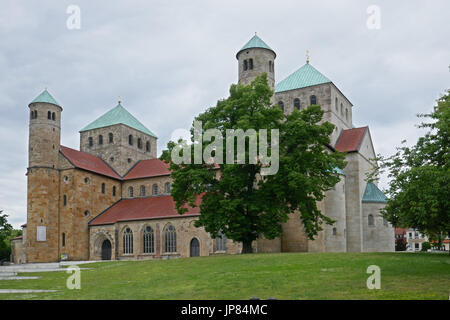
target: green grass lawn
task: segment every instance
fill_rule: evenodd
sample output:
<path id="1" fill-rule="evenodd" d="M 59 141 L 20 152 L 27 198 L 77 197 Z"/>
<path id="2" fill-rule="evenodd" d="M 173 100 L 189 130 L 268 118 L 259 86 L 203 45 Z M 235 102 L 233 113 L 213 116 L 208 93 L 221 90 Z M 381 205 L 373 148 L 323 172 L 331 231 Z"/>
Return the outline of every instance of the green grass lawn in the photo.
<path id="1" fill-rule="evenodd" d="M 70 290 L 66 288 L 66 281 L 69 275 L 65 272 L 38 273 L 18 275 L 40 275 L 42 279 L 32 280 L 0 280 L 0 289 L 51 289 L 59 291 L 52 293 L 15 294 L 0 294 L 0 299 L 248 299 L 254 296 L 264 299 L 271 297 L 280 299 L 449 299 L 450 287 L 450 257 L 446 254 L 422 253 L 283 253 L 271 254 L 231 255 L 167 260 L 143 261 L 116 261 L 83 265 L 90 270 L 81 270 L 81 290 Z M 368 290 L 365 282 L 369 276 L 366 272 L 368 265 L 378 265 L 381 270 L 381 290 Z"/>

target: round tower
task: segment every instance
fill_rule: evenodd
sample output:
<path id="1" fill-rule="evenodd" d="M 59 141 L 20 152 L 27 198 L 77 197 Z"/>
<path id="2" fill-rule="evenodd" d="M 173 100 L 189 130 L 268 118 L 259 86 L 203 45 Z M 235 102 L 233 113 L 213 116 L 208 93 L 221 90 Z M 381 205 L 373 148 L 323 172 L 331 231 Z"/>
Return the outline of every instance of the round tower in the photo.
<path id="1" fill-rule="evenodd" d="M 27 239 L 25 245 L 27 262 L 55 262 L 59 260 L 59 181 L 58 158 L 60 146 L 60 125 L 62 108 L 45 89 L 40 95 L 29 104 L 30 113 L 29 118 L 29 161 L 27 173 Z"/>
<path id="2" fill-rule="evenodd" d="M 29 104 L 30 113 L 29 132 L 29 168 L 36 167 L 56 168 L 60 144 L 61 116 L 62 108 L 50 94 L 46 89 L 40 95 Z"/>
<path id="3" fill-rule="evenodd" d="M 238 61 L 238 66 L 239 84 L 245 85 L 249 84 L 257 76 L 265 72 L 267 75 L 268 83 L 273 91 L 275 83 L 274 62 L 277 54 L 261 39 L 256 34 L 237 52 L 236 57 Z"/>

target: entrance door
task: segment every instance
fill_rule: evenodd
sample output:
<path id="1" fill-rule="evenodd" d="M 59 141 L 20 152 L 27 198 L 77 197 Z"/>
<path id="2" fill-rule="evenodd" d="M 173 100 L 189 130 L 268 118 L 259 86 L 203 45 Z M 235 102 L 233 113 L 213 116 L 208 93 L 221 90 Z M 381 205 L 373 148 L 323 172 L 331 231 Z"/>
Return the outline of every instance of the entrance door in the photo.
<path id="1" fill-rule="evenodd" d="M 111 253 L 112 251 L 111 246 L 111 242 L 107 239 L 103 241 L 102 246 L 101 256 L 102 260 L 111 260 Z"/>
<path id="2" fill-rule="evenodd" d="M 191 257 L 195 257 L 200 255 L 200 247 L 199 242 L 197 238 L 193 238 L 190 243 L 190 255 Z"/>

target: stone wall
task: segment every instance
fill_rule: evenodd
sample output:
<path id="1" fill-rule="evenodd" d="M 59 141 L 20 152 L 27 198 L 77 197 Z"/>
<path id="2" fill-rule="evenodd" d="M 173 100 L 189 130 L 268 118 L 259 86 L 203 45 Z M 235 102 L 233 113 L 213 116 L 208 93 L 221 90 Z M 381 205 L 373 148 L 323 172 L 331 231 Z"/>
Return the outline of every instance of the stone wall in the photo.
<path id="1" fill-rule="evenodd" d="M 381 216 L 380 211 L 386 205 L 383 203 L 362 203 L 363 221 L 363 252 L 391 252 L 395 251 L 395 238 L 393 226 L 389 223 Z M 375 219 L 373 225 L 369 225 L 369 214 Z"/>
<path id="2" fill-rule="evenodd" d="M 157 143 L 156 138 L 122 124 L 121 124 L 80 132 L 80 151 L 86 152 L 97 156 L 101 158 L 107 163 L 118 173 L 123 176 L 140 160 L 156 158 L 157 154 Z M 113 143 L 109 142 L 109 133 L 113 133 Z M 129 145 L 129 135 L 133 135 L 133 144 Z M 146 143 L 150 141 L 150 151 L 146 151 Z M 93 140 L 93 146 L 89 146 L 89 139 L 91 136 Z M 100 134 L 103 138 L 103 143 L 99 145 L 99 138 Z M 138 147 L 138 141 L 139 137 L 142 141 L 141 148 Z"/>
<path id="3" fill-rule="evenodd" d="M 11 261 L 15 264 L 21 264 L 26 262 L 26 252 L 24 243 L 23 239 L 16 239 L 11 241 L 11 245 L 12 257 Z"/>
<path id="4" fill-rule="evenodd" d="M 345 184 L 345 176 L 341 176 L 341 180 L 335 185 L 333 189 L 326 192 L 324 202 L 325 209 L 324 214 L 337 222 L 332 225 L 327 224 L 323 226 L 324 230 L 325 246 L 324 251 L 331 252 L 347 252 L 346 235 L 346 229 Z"/>
<path id="5" fill-rule="evenodd" d="M 239 83 L 243 85 L 247 85 L 256 78 L 254 77 L 266 72 L 269 85 L 273 90 L 275 83 L 275 75 L 274 71 L 269 71 L 269 60 L 274 64 L 275 54 L 270 50 L 262 48 L 250 48 L 252 49 L 247 49 L 240 52 L 237 57 L 238 61 L 238 67 Z M 244 60 L 248 60 L 253 58 L 253 70 L 244 70 Z"/>
<path id="6" fill-rule="evenodd" d="M 139 179 L 127 180 L 123 182 L 123 198 L 132 198 L 130 195 L 129 188 L 132 187 L 133 189 L 133 198 L 144 196 L 153 196 L 153 185 L 157 184 L 158 188 L 158 195 L 163 195 L 167 194 L 165 191 L 165 187 L 166 183 L 172 183 L 172 179 L 168 176 L 162 176 L 146 178 Z M 145 189 L 145 194 L 141 196 L 141 189 L 142 185 Z"/>

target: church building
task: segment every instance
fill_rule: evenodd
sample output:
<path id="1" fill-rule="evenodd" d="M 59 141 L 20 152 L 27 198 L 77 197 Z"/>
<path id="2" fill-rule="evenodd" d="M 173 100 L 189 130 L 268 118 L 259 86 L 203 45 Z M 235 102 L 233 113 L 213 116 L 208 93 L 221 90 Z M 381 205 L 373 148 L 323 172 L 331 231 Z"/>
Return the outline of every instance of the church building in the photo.
<path id="1" fill-rule="evenodd" d="M 51 262 L 66 260 L 96 260 L 155 259 L 240 253 L 242 245 L 222 235 L 214 239 L 202 228 L 195 227 L 194 223 L 200 214 L 199 208 L 191 208 L 183 216 L 177 213 L 170 193 L 171 181 L 168 165 L 157 158 L 157 136 L 137 119 L 119 102 L 116 106 L 80 130 L 80 147 L 78 151 L 60 144 L 62 106 L 45 90 L 29 104 L 29 162 L 27 170 L 27 223 L 23 226 L 23 236 L 12 241 L 14 263 Z M 237 52 L 239 84 L 248 84 L 259 74 L 266 73 L 271 87 L 274 91 L 274 101 L 286 114 L 313 104 L 319 104 L 324 112 L 324 120 L 336 125 L 328 148 L 333 152 L 346 152 L 347 168 L 338 171 L 341 179 L 318 205 L 322 213 L 337 221 L 332 225 L 326 225 L 314 240 L 307 239 L 299 214 L 295 212 L 284 225 L 281 237 L 271 240 L 261 238 L 253 242 L 254 252 L 347 252 L 394 251 L 394 229 L 380 214 L 380 209 L 385 206 L 386 198 L 375 183 L 365 181 L 367 172 L 373 167 L 372 160 L 376 156 L 368 126 L 355 128 L 352 123 L 353 105 L 334 83 L 312 66 L 309 61 L 282 81 L 275 83 L 275 51 L 256 35 Z"/>

